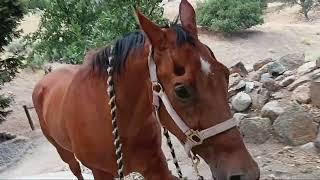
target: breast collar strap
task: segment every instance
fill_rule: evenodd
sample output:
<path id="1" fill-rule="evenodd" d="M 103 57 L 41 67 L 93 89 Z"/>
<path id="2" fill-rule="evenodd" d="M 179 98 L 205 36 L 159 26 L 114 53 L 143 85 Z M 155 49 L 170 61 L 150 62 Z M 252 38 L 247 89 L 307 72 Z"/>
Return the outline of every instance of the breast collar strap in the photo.
<path id="1" fill-rule="evenodd" d="M 208 138 L 216 135 L 226 131 L 238 125 L 238 123 L 232 118 L 214 126 L 203 130 L 194 130 L 188 127 L 174 109 L 171 104 L 162 86 L 158 80 L 157 75 L 157 68 L 155 63 L 153 59 L 152 47 L 150 45 L 150 49 L 148 58 L 148 62 L 150 79 L 152 84 L 153 98 L 153 104 L 155 108 L 156 119 L 160 122 L 159 115 L 158 117 L 158 112 L 160 105 L 160 98 L 168 113 L 179 128 L 186 136 L 186 140 L 184 143 L 184 148 L 187 154 L 190 156 L 191 150 L 193 147 L 202 144 L 204 140 Z"/>

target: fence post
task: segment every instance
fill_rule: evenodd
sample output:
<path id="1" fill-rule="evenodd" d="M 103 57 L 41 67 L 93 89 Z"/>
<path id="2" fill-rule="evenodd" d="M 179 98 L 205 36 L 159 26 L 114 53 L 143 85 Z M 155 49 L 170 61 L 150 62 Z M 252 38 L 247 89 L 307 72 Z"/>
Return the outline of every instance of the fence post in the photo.
<path id="1" fill-rule="evenodd" d="M 29 124 L 32 130 L 35 130 L 35 128 L 32 120 L 27 107 L 26 105 L 23 105 L 24 110 L 26 114 Z"/>

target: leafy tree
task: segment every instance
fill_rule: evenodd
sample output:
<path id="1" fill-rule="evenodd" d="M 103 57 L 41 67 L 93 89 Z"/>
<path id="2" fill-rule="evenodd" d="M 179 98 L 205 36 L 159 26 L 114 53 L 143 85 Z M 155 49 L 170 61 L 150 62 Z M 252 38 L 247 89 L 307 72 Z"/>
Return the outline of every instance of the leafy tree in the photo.
<path id="1" fill-rule="evenodd" d="M 307 20 L 309 20 L 308 12 L 309 14 L 309 12 L 316 4 L 317 3 L 316 0 L 285 0 L 287 3 L 292 4 L 297 4 L 301 6 L 301 11 L 304 15 Z M 318 0 L 318 3 L 320 3 L 320 1 Z"/>
<path id="2" fill-rule="evenodd" d="M 75 64 L 81 63 L 85 53 L 88 49 L 103 46 L 111 42 L 115 39 L 127 33 L 136 29 L 137 27 L 133 12 L 133 7 L 136 6 L 147 15 L 160 24 L 164 24 L 166 21 L 163 17 L 163 8 L 160 6 L 161 0 L 124 0 L 120 1 L 116 0 L 52 0 L 42 16 L 39 30 L 33 35 L 32 39 L 34 43 L 34 50 L 30 59 L 55 61 L 58 61 Z"/>
<path id="3" fill-rule="evenodd" d="M 196 12 L 197 10 L 197 18 L 198 24 L 209 28 L 213 30 L 225 32 L 232 32 L 246 29 L 259 24 L 263 24 L 263 10 L 266 6 L 266 0 L 259 1 L 261 0 L 206 0 L 202 2 L 198 2 Z"/>
<path id="4" fill-rule="evenodd" d="M 49 3 L 50 0 L 21 0 L 24 4 L 27 9 L 32 10 L 38 9 L 43 10 L 44 10 L 48 7 Z"/>
<path id="5" fill-rule="evenodd" d="M 18 71 L 18 68 L 22 65 L 21 58 L 15 54 L 9 56 L 5 58 L 3 57 L 4 46 L 8 45 L 13 39 L 19 36 L 20 31 L 17 30 L 17 26 L 19 25 L 19 21 L 23 18 L 23 6 L 19 0 L 1 0 L 0 3 L 0 61 L 0 87 L 6 82 L 11 81 L 15 76 Z M 0 122 L 4 121 L 5 117 L 7 116 L 10 111 L 6 110 L 9 106 L 12 99 L 4 96 L 5 95 L 0 95 Z"/>

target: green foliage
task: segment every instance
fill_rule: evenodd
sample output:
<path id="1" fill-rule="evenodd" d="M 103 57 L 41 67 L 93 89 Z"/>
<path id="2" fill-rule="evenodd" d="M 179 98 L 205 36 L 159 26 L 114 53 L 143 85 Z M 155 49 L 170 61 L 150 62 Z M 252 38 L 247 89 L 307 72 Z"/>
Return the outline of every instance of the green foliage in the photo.
<path id="1" fill-rule="evenodd" d="M 24 4 L 27 9 L 32 10 L 38 9 L 43 10 L 44 10 L 48 7 L 50 0 L 21 0 Z"/>
<path id="2" fill-rule="evenodd" d="M 160 24 L 164 24 L 166 21 L 163 17 L 163 8 L 160 6 L 161 0 L 139 0 L 141 1 L 127 0 L 122 1 L 114 0 L 52 0 L 42 16 L 39 30 L 33 35 L 32 39 L 35 43 L 33 52 L 29 59 L 32 63 L 35 57 L 37 63 L 34 64 L 40 64 L 41 60 L 67 62 L 65 63 L 77 64 L 82 62 L 85 52 L 89 49 L 103 46 L 111 42 L 115 39 L 137 28 L 136 21 L 133 12 L 133 7 L 136 6 L 149 17 Z"/>
<path id="3" fill-rule="evenodd" d="M 259 24 L 263 24 L 263 10 L 266 5 L 266 1 L 254 0 L 206 0 L 202 2 L 198 2 L 197 7 L 197 18 L 198 24 L 207 27 L 212 30 L 226 32 L 233 32 L 243 30 Z"/>
<path id="4" fill-rule="evenodd" d="M 12 40 L 14 38 L 19 37 L 20 31 L 17 31 L 17 26 L 19 25 L 19 21 L 23 18 L 23 14 L 24 12 L 22 3 L 18 0 L 1 0 L 0 3 L 0 61 L 0 87 L 6 82 L 11 81 L 15 76 L 18 71 L 18 69 L 22 64 L 22 57 L 15 54 L 15 53 L 5 58 L 1 58 L 1 54 L 4 50 L 4 46 L 8 45 Z M 4 95 L 0 95 L 0 122 L 3 121 L 10 111 L 6 110 L 13 98 L 5 97 Z"/>
<path id="5" fill-rule="evenodd" d="M 4 121 L 5 121 L 5 117 L 9 114 L 10 114 L 11 110 L 7 110 L 7 107 L 9 107 L 11 102 L 13 101 L 13 98 L 12 97 L 8 97 L 2 94 L 0 94 L 0 123 Z"/>
<path id="6" fill-rule="evenodd" d="M 12 40 L 14 38 L 19 36 L 19 31 L 16 30 L 19 20 L 21 20 L 23 16 L 24 10 L 22 5 L 20 1 L 18 0 L 1 0 L 0 3 L 0 52 L 4 51 L 3 50 L 3 47 L 9 44 Z"/>

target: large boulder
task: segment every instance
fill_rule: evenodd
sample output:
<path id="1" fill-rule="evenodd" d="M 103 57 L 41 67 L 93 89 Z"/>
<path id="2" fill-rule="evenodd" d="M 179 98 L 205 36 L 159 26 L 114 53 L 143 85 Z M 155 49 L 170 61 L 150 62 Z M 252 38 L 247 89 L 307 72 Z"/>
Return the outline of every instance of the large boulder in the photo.
<path id="1" fill-rule="evenodd" d="M 244 118 L 240 123 L 240 130 L 243 136 L 245 141 L 249 143 L 261 144 L 267 141 L 271 136 L 271 128 L 272 130 L 271 122 L 268 118 L 254 117 L 252 118 Z"/>
<path id="2" fill-rule="evenodd" d="M 294 54 L 289 54 L 280 58 L 277 62 L 278 62 L 283 65 L 286 69 L 287 70 L 292 70 L 296 69 L 300 66 L 305 62 L 305 55 L 303 54 L 296 53 Z"/>
<path id="3" fill-rule="evenodd" d="M 278 116 L 284 112 L 284 109 L 281 104 L 277 101 L 271 101 L 269 102 L 263 106 L 262 110 L 261 111 L 261 115 L 262 117 L 266 117 L 270 119 L 272 121 L 274 121 Z"/>
<path id="4" fill-rule="evenodd" d="M 310 84 L 308 83 L 306 83 L 302 85 L 297 87 L 293 92 L 292 95 L 292 99 L 293 99 L 302 104 L 307 104 L 311 102 L 310 89 Z"/>
<path id="5" fill-rule="evenodd" d="M 284 111 L 284 113 L 280 114 L 276 120 L 274 121 L 273 126 L 274 131 L 280 141 L 287 144 L 297 146 L 295 145 L 300 145 L 305 144 L 309 142 L 313 142 L 316 137 L 317 130 L 317 126 L 314 122 L 314 117 L 308 111 L 298 104 L 296 103 L 291 103 L 289 104 L 288 104 Z"/>
<path id="6" fill-rule="evenodd" d="M 231 103 L 232 103 L 232 105 L 233 109 L 237 111 L 237 112 L 241 112 L 246 110 L 251 105 L 252 101 L 251 97 L 247 94 L 243 92 L 239 92 L 238 94 L 234 96 Z"/>

